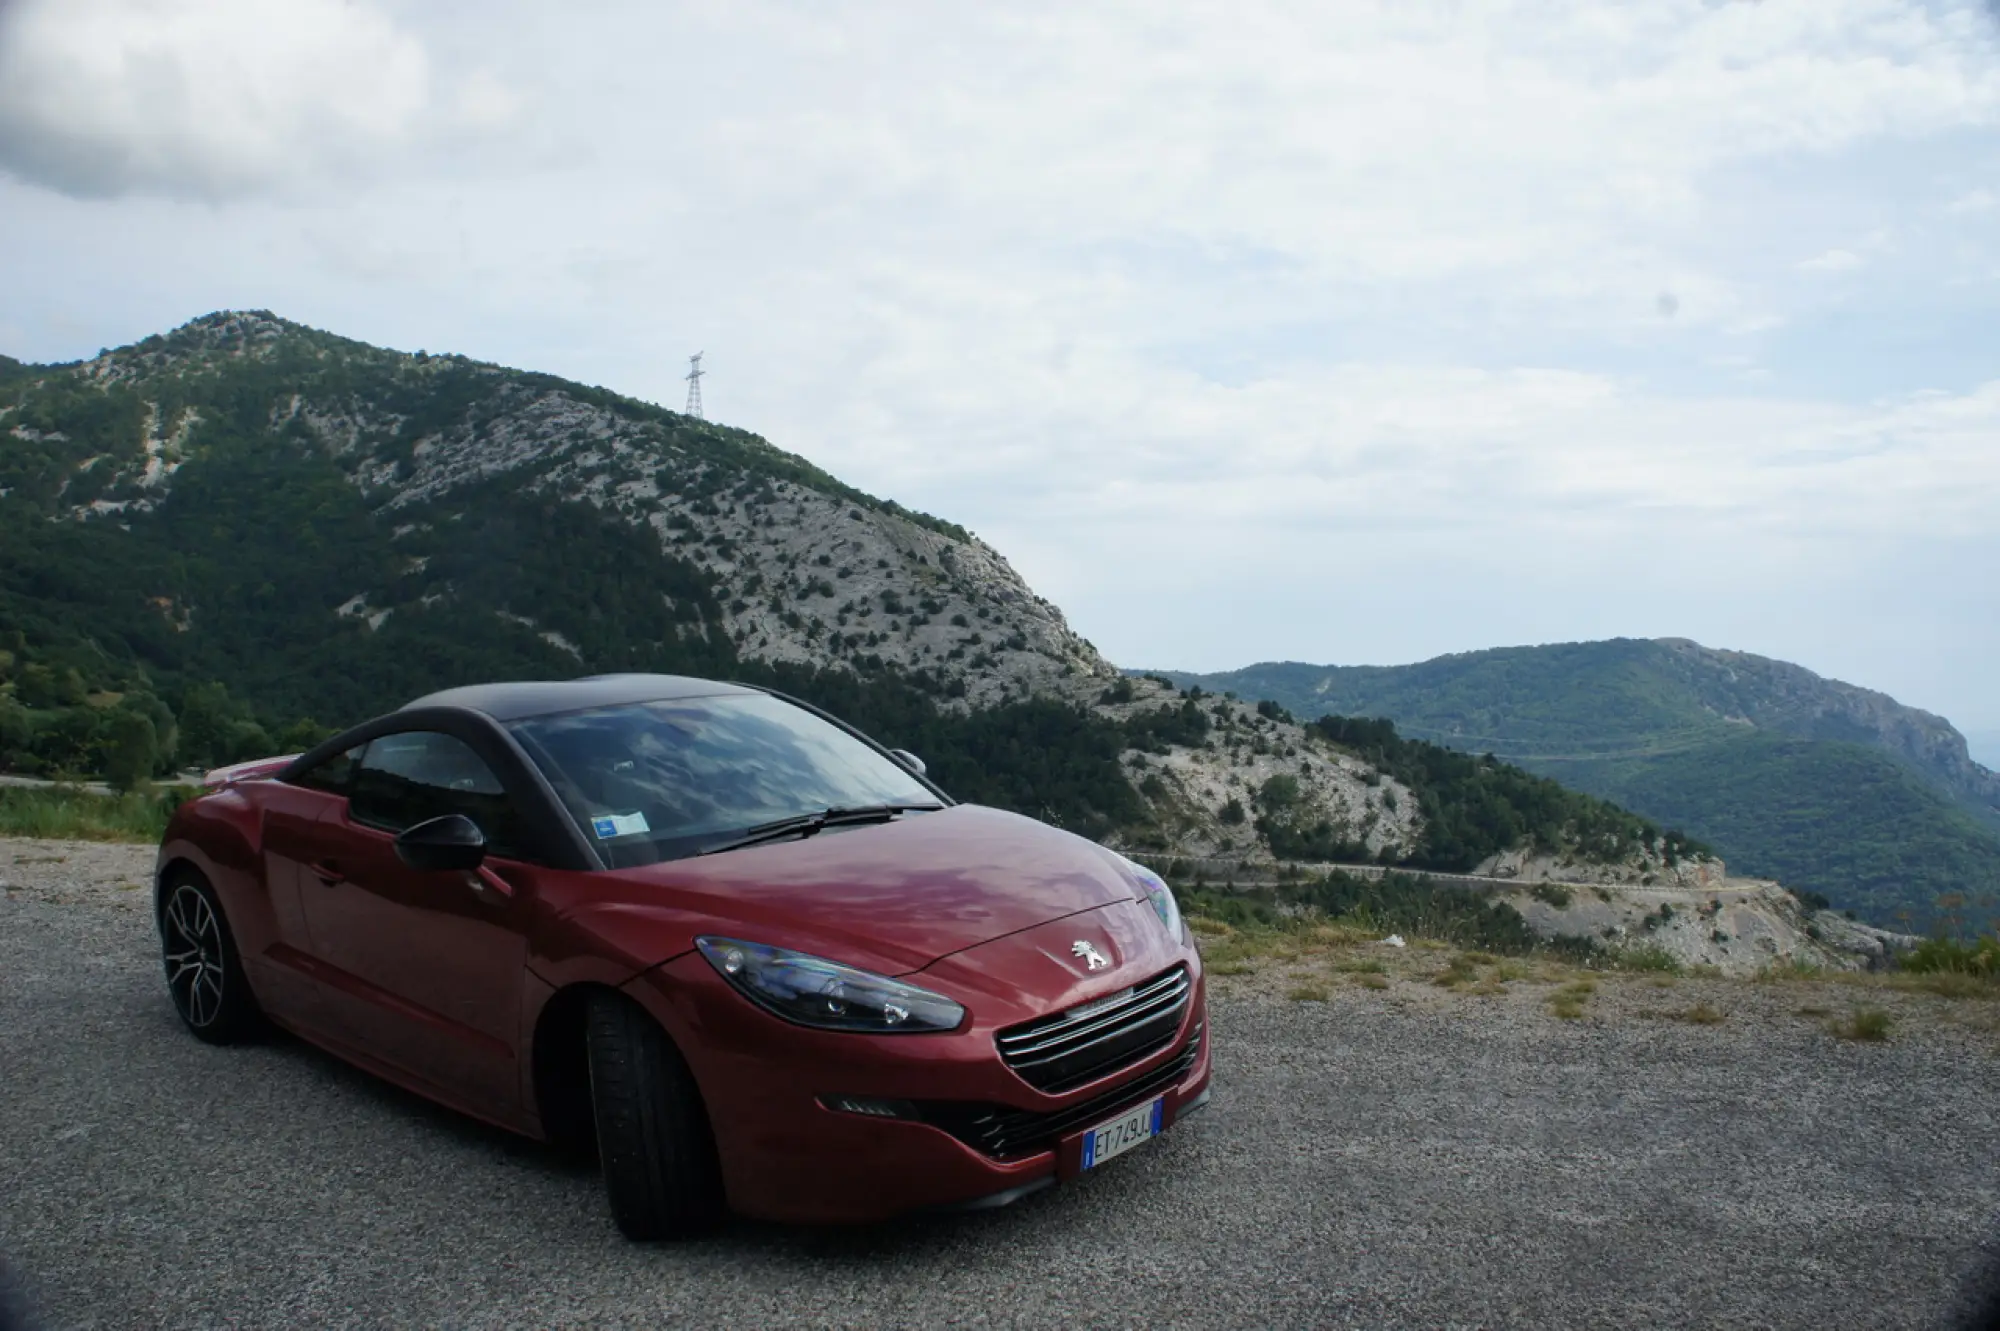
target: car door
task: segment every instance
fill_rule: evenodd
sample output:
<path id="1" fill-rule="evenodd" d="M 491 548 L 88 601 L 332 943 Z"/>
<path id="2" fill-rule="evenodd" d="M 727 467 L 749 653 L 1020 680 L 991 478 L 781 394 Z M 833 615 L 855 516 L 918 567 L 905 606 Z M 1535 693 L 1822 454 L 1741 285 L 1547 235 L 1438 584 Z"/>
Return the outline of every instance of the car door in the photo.
<path id="1" fill-rule="evenodd" d="M 263 877 L 270 910 L 269 928 L 239 929 L 237 942 L 259 998 L 276 1019 L 314 1026 L 324 1021 L 319 985 L 313 980 L 313 949 L 305 919 L 303 889 L 312 879 L 305 866 L 321 853 L 319 822 L 342 801 L 361 753 L 361 745 L 328 756 L 285 781 L 273 780 L 257 783 L 252 792 L 261 808 Z"/>
<path id="2" fill-rule="evenodd" d="M 489 766 L 463 739 L 431 729 L 380 735 L 368 744 L 354 770 L 346 799 L 327 811 L 318 825 L 319 853 L 301 877 L 304 914 L 341 1038 L 465 1106 L 511 1117 L 520 1108 L 519 1019 L 526 950 L 527 886 L 518 806 Z M 489 863 L 473 872 L 428 872 L 411 869 L 395 854 L 394 836 L 414 824 L 456 812 L 479 824 L 489 843 Z"/>

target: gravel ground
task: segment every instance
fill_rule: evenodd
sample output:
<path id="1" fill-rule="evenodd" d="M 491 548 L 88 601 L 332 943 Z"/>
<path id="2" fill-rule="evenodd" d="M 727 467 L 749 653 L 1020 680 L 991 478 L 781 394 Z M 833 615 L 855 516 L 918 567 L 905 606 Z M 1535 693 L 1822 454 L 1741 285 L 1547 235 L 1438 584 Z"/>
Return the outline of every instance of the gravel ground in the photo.
<path id="1" fill-rule="evenodd" d="M 1331 975 L 1324 1003 L 1286 999 L 1298 971 L 1228 980 L 1214 1007 L 1218 1096 L 1210 1111 L 1089 1179 L 998 1213 L 844 1232 L 743 1225 L 684 1248 L 627 1245 L 611 1227 L 593 1174 L 387 1087 L 295 1041 L 218 1051 L 187 1038 L 167 1007 L 142 890 L 151 856 L 142 848 L 0 841 L 0 1250 L 25 1273 L 49 1327 L 498 1326 L 1915 1326 L 1937 1319 L 2000 1207 L 2000 1043 L 1981 1004 L 1894 994 L 1895 1033 L 1881 1045 L 1837 1040 L 1826 1023 L 1853 994 L 1840 986 L 1605 980 L 1575 1022 L 1549 1015 L 1546 987 L 1524 979 L 1489 997 L 1443 991 L 1416 974 L 1392 973 L 1382 991 Z M 1712 1026 L 1662 1019 L 1700 1000 L 1727 1012 Z"/>

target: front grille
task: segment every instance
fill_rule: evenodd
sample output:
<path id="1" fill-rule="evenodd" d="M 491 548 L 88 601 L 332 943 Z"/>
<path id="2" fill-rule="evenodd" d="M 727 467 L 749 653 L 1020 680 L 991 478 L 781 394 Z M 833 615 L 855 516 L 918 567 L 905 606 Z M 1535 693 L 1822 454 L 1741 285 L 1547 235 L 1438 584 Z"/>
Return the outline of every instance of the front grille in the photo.
<path id="1" fill-rule="evenodd" d="M 1168 1063 L 1141 1078 L 1074 1106 L 1051 1112 L 1025 1110 L 997 1104 L 973 1102 L 923 1102 L 915 1105 L 919 1117 L 990 1157 L 1004 1158 L 1052 1148 L 1059 1137 L 1109 1117 L 1120 1107 L 1137 1104 L 1179 1083 L 1194 1066 L 1202 1044 L 1204 1030 L 1198 1023 L 1185 1049 Z"/>
<path id="2" fill-rule="evenodd" d="M 1118 993 L 1057 1014 L 999 1032 L 996 1041 L 1002 1060 L 1029 1084 L 1048 1094 L 1060 1093 L 1112 1073 L 1163 1049 L 1179 1029 L 1191 986 L 1185 966 L 1178 966 Z"/>

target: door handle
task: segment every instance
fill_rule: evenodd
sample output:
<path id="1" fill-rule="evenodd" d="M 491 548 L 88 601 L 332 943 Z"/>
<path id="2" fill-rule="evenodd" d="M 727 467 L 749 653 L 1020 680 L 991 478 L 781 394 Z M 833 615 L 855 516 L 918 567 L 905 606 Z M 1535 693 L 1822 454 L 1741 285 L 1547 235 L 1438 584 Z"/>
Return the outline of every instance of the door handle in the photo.
<path id="1" fill-rule="evenodd" d="M 314 862 L 308 866 L 311 872 L 326 886 L 335 886 L 345 881 L 345 874 L 336 863 L 329 862 Z"/>

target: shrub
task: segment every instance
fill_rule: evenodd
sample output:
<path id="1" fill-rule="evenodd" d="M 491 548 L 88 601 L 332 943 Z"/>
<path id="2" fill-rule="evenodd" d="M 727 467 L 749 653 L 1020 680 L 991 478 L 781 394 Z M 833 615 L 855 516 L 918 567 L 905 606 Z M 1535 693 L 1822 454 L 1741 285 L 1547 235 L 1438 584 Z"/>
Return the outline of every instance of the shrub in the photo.
<path id="1" fill-rule="evenodd" d="M 1530 895 L 1535 899 L 1558 909 L 1566 908 L 1571 902 L 1573 896 L 1570 890 L 1557 884 L 1543 882 L 1535 884 L 1530 891 Z"/>
<path id="2" fill-rule="evenodd" d="M 1286 774 L 1270 776 L 1264 783 L 1259 794 L 1259 804 L 1267 810 L 1274 811 L 1288 809 L 1298 804 L 1301 798 L 1300 787 L 1296 777 Z"/>
<path id="3" fill-rule="evenodd" d="M 0 787 L 0 835 L 82 840 L 158 842 L 169 819 L 180 804 L 197 793 L 189 787 L 176 787 L 154 794 L 136 792 L 110 796 L 94 794 L 74 787 L 33 788 Z"/>
<path id="4" fill-rule="evenodd" d="M 1683 965 L 1664 948 L 1653 943 L 1620 950 L 1615 956 L 1615 964 L 1619 969 L 1628 971 L 1679 974 L 1683 971 Z"/>
<path id="5" fill-rule="evenodd" d="M 1836 1028 L 1836 1034 L 1845 1039 L 1868 1042 L 1880 1042 L 1888 1039 L 1891 1027 L 1891 1018 L 1887 1012 L 1874 1008 L 1862 1008 L 1854 1010 L 1847 1022 Z"/>
<path id="6" fill-rule="evenodd" d="M 1465 889 L 1439 886 L 1421 878 L 1395 872 L 1375 881 L 1336 872 L 1325 877 L 1279 887 L 1236 892 L 1189 888 L 1181 891 L 1182 910 L 1244 929 L 1298 930 L 1333 919 L 1377 935 L 1394 932 L 1416 939 L 1438 939 L 1499 954 L 1549 953 L 1580 961 L 1602 955 L 1589 939 L 1540 939 L 1512 907 Z"/>
<path id="7" fill-rule="evenodd" d="M 1899 963 L 1902 970 L 1919 973 L 1953 973 L 2000 978 L 2000 934 L 1969 942 L 1945 937 L 1927 939 L 1902 956 Z"/>

